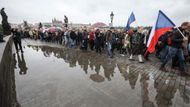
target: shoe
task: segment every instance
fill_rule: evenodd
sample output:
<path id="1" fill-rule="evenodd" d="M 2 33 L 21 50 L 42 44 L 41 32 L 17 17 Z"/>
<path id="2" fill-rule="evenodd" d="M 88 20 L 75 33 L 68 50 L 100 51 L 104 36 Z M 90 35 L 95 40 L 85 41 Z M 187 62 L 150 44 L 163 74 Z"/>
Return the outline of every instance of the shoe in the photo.
<path id="1" fill-rule="evenodd" d="M 146 58 L 144 55 L 144 59 L 148 61 L 149 59 L 146 55 Z"/>
<path id="2" fill-rule="evenodd" d="M 140 55 L 138 55 L 139 63 L 143 63 L 142 56 Z"/>
<path id="3" fill-rule="evenodd" d="M 163 66 L 162 66 L 158 69 L 165 72 L 167 72 L 166 68 Z"/>

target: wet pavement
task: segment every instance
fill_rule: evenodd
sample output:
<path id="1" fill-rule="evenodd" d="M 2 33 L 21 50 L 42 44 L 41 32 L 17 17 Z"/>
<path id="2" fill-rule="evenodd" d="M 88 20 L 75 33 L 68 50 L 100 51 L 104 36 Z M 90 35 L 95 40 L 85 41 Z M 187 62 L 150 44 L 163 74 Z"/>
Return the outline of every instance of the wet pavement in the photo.
<path id="1" fill-rule="evenodd" d="M 72 49 L 64 48 L 63 46 L 54 44 L 30 40 L 23 40 L 24 50 L 24 54 L 13 54 L 15 65 L 15 78 L 17 99 L 21 107 L 190 107 L 190 77 L 184 76 L 180 76 L 177 71 L 173 70 L 169 72 L 163 72 L 158 70 L 160 64 L 157 59 L 141 64 L 136 61 L 129 61 L 127 57 L 125 56 L 116 55 L 114 59 L 107 58 L 106 54 L 98 55 L 94 52 L 84 52 L 78 49 Z"/>

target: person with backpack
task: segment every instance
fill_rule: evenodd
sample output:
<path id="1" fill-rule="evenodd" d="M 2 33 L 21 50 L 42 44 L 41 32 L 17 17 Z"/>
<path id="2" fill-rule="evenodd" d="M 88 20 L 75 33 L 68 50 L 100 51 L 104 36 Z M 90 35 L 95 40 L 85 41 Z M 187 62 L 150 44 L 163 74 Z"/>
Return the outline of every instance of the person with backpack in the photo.
<path id="1" fill-rule="evenodd" d="M 158 40 L 159 49 L 157 49 L 156 53 L 157 55 L 155 56 L 159 56 L 160 59 L 163 63 L 163 61 L 165 58 L 168 52 L 168 46 L 172 45 L 171 44 L 172 34 L 172 30 L 170 30 L 168 31 L 161 36 L 160 37 Z"/>
<path id="2" fill-rule="evenodd" d="M 133 32 L 135 33 L 131 36 L 131 40 L 130 38 L 132 52 L 130 56 L 129 60 L 133 60 L 133 55 L 138 55 L 138 57 L 139 63 L 143 63 L 144 62 L 142 58 L 143 50 L 144 36 L 142 32 L 143 28 L 141 27 L 138 28 L 138 29 Z"/>

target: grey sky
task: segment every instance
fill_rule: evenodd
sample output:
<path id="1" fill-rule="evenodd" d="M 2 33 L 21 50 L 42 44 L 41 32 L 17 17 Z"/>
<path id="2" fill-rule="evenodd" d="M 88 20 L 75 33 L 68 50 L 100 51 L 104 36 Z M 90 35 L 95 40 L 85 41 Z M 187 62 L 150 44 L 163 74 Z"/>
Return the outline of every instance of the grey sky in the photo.
<path id="1" fill-rule="evenodd" d="M 60 20 L 64 20 L 64 14 L 68 16 L 69 20 L 73 23 L 88 23 L 103 22 L 107 24 L 110 22 L 110 14 L 112 10 L 115 14 L 114 19 L 114 25 L 118 25 L 125 26 L 128 18 L 131 12 L 133 11 L 136 17 L 138 25 L 153 25 L 157 17 L 158 10 L 162 10 L 174 23 L 178 25 L 184 21 L 190 21 L 190 12 L 187 10 L 190 10 L 190 0 L 0 0 L 0 8 L 5 7 L 5 10 L 9 17 L 9 23 L 19 23 L 24 21 L 22 20 L 26 20 L 30 23 L 47 22 L 51 22 L 51 19 L 55 17 Z"/>

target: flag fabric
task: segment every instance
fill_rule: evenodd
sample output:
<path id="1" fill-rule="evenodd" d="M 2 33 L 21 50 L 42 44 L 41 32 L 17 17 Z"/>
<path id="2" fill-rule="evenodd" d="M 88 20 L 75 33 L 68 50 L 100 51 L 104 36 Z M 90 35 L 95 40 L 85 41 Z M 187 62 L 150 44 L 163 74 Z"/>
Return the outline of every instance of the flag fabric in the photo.
<path id="1" fill-rule="evenodd" d="M 130 24 L 134 22 L 136 20 L 135 17 L 134 13 L 132 12 L 129 18 L 126 26 L 126 30 L 129 30 L 130 28 Z"/>
<path id="2" fill-rule="evenodd" d="M 153 53 L 155 50 L 155 45 L 157 44 L 159 37 L 163 35 L 166 31 L 168 31 L 174 27 L 175 27 L 175 24 L 163 13 L 160 9 L 159 12 L 158 17 L 156 23 L 152 28 L 151 33 L 150 33 L 147 45 L 148 49 L 147 50 L 148 52 Z"/>

